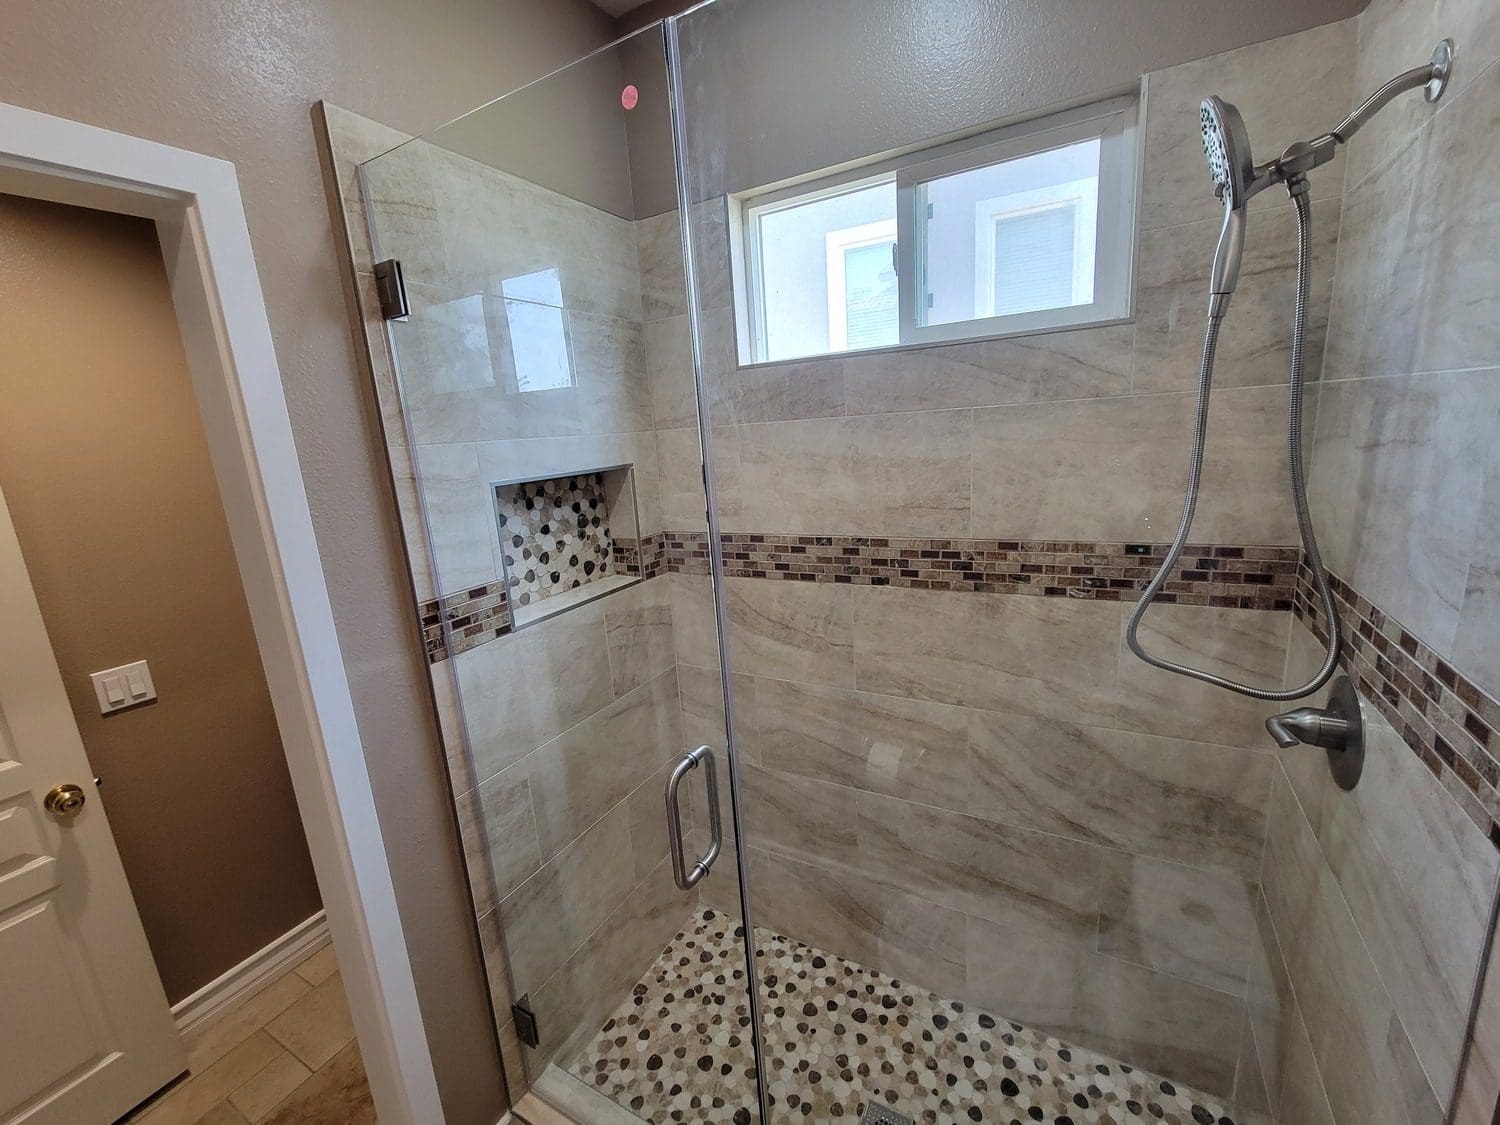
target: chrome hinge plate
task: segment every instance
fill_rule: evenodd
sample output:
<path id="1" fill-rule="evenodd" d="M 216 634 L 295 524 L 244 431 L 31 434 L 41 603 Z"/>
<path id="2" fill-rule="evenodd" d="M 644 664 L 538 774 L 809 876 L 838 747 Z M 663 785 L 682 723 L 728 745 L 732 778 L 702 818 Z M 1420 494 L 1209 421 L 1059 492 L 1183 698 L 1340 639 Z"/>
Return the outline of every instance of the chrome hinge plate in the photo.
<path id="1" fill-rule="evenodd" d="M 402 268 L 399 259 L 392 258 L 376 263 L 373 269 L 382 318 L 387 321 L 408 319 L 410 311 Z"/>

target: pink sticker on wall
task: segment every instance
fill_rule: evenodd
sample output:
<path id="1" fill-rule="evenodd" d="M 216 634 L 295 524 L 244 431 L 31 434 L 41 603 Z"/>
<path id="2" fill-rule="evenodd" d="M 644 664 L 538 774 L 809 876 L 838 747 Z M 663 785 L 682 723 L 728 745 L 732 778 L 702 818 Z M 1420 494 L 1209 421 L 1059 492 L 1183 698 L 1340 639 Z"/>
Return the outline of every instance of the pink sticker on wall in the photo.
<path id="1" fill-rule="evenodd" d="M 633 84 L 628 84 L 623 89 L 620 98 L 621 103 L 624 109 L 628 111 L 634 109 L 638 103 L 639 99 L 639 92 L 637 87 Z"/>

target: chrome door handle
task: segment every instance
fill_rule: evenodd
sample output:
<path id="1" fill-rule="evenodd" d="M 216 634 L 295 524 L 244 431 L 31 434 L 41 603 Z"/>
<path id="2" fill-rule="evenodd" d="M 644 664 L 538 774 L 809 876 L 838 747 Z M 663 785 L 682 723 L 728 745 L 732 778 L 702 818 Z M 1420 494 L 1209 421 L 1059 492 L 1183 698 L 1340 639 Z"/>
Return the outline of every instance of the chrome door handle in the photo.
<path id="1" fill-rule="evenodd" d="M 675 883 L 680 889 L 689 890 L 706 876 L 721 852 L 722 834 L 717 787 L 717 770 L 712 752 L 708 746 L 699 746 L 677 762 L 668 778 L 665 798 L 670 850 Z M 688 870 L 686 865 L 679 799 L 679 789 L 682 779 L 700 764 L 704 765 L 710 832 L 710 844 L 704 855 Z"/>

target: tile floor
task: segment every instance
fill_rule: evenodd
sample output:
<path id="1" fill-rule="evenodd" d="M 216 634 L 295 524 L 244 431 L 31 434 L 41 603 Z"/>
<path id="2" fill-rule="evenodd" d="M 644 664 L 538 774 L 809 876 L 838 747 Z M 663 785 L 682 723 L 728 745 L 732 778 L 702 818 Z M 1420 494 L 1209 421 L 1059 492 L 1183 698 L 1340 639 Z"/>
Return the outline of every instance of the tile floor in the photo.
<path id="1" fill-rule="evenodd" d="M 1066 1125 L 1236 1125 L 1232 1109 L 1190 1088 L 942 997 L 904 986 L 900 981 L 790 939 L 762 932 L 758 946 L 767 1028 L 772 1114 L 781 1121 L 858 1120 L 871 1099 L 886 1103 L 920 1122 L 983 1122 Z M 753 1061 L 746 1005 L 728 1000 L 743 991 L 742 953 L 729 916 L 703 911 L 666 949 L 599 1033 L 567 1067 L 568 1071 L 650 1122 L 749 1122 L 754 1120 Z"/>
<path id="2" fill-rule="evenodd" d="M 373 1125 L 376 1118 L 332 946 L 328 944 L 232 1009 L 213 1018 L 186 1036 L 190 1075 L 125 1120 L 133 1125 L 245 1125 L 264 1122 L 273 1125 L 305 1125 L 336 1122 L 342 1125 Z"/>

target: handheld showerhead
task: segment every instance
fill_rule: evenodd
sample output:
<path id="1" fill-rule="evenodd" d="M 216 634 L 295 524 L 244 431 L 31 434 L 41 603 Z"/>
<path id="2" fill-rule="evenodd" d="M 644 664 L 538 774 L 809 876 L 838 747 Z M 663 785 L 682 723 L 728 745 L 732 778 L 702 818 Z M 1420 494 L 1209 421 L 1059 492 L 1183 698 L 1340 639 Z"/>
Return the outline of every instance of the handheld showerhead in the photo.
<path id="1" fill-rule="evenodd" d="M 1247 130 L 1239 112 L 1233 105 L 1215 95 L 1204 99 L 1200 107 L 1200 123 L 1205 154 L 1217 195 L 1225 205 L 1225 216 L 1211 274 L 1210 315 L 1223 316 L 1227 309 L 1229 297 L 1237 283 L 1244 241 L 1248 202 L 1256 178 Z"/>
<path id="2" fill-rule="evenodd" d="M 1235 106 L 1215 94 L 1201 101 L 1200 120 L 1204 150 L 1216 193 L 1227 207 L 1241 207 L 1247 202 L 1249 186 L 1254 178 L 1254 168 L 1248 134 L 1241 115 Z"/>

